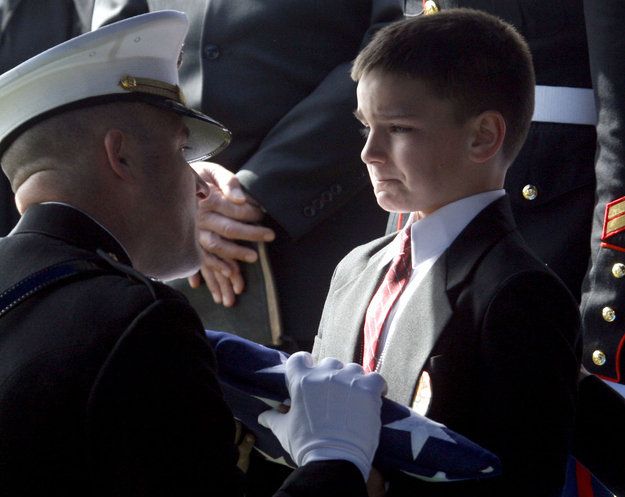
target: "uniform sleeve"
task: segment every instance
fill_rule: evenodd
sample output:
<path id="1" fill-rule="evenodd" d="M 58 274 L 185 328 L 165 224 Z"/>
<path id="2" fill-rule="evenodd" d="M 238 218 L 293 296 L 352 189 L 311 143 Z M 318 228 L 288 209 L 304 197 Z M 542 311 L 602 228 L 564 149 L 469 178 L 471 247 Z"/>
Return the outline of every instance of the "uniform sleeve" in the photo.
<path id="1" fill-rule="evenodd" d="M 367 497 L 367 491 L 362 475 L 355 465 L 346 461 L 326 461 L 312 462 L 294 471 L 274 497 L 316 497 L 322 495 L 326 497 Z"/>
<path id="2" fill-rule="evenodd" d="M 578 312 L 574 300 L 552 275 L 542 272 L 530 272 L 514 277 L 503 286 L 489 304 L 480 338 L 477 370 L 479 371 L 476 391 L 483 409 L 480 420 L 485 438 L 478 442 L 501 458 L 503 475 L 480 483 L 485 491 L 489 488 L 496 491 L 483 495 L 558 496 L 562 490 L 578 396 L 577 387 L 579 369 L 577 339 L 580 325 Z"/>
<path id="3" fill-rule="evenodd" d="M 584 283 L 582 302 L 582 309 L 584 332 L 584 345 L 583 364 L 590 372 L 620 383 L 625 382 L 625 355 L 622 350 L 625 334 L 625 248 L 625 236 L 622 212 L 625 205 L 625 62 L 622 56 L 625 49 L 625 39 L 622 35 L 625 24 L 625 4 L 617 0 L 608 0 L 601 2 L 584 1 L 592 79 L 598 113 L 597 134 L 598 138 L 595 168 L 596 178 L 596 199 L 591 242 L 591 268 Z"/>
<path id="4" fill-rule="evenodd" d="M 103 495 L 137 496 L 186 495 L 236 496 L 244 493 L 244 477 L 236 466 L 238 452 L 234 444 L 234 423 L 231 413 L 223 400 L 215 372 L 214 356 L 196 314 L 187 304 L 173 300 L 158 300 L 138 315 L 119 341 L 103 366 L 91 392 L 87 414 L 88 454 L 96 488 L 100 488 Z"/>

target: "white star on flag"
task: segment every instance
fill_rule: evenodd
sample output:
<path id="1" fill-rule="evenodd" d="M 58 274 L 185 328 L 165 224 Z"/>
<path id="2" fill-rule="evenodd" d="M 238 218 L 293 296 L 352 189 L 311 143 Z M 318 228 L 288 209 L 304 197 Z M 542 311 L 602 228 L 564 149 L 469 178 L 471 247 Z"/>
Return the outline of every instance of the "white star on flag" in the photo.
<path id="1" fill-rule="evenodd" d="M 280 359 L 283 363 L 270 367 L 261 369 L 255 372 L 256 374 L 265 373 L 280 373 L 284 374 L 285 372 L 285 365 L 287 358 L 286 356 L 282 355 L 280 355 Z"/>
<path id="2" fill-rule="evenodd" d="M 411 444 L 413 460 L 417 458 L 429 437 L 433 437 L 456 444 L 456 441 L 452 438 L 442 429 L 442 425 L 435 423 L 430 420 L 429 426 L 424 424 L 423 417 L 412 411 L 411 415 L 405 418 L 383 426 L 387 428 L 403 431 L 411 432 Z"/>
<path id="3" fill-rule="evenodd" d="M 279 464 L 289 467 L 293 468 L 293 466 L 288 463 L 283 456 L 281 456 L 277 458 L 273 458 L 269 455 L 262 451 L 256 447 L 255 447 L 257 451 L 261 453 L 268 461 Z"/>

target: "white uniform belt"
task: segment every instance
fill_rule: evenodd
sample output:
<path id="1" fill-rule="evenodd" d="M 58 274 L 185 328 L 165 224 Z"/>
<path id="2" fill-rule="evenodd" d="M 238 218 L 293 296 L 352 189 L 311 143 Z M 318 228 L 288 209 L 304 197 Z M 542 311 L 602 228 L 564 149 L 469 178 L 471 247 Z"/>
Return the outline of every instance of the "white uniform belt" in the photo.
<path id="1" fill-rule="evenodd" d="M 537 85 L 535 95 L 535 109 L 532 121 L 545 122 L 596 125 L 597 120 L 593 90 L 584 88 L 561 87 Z"/>

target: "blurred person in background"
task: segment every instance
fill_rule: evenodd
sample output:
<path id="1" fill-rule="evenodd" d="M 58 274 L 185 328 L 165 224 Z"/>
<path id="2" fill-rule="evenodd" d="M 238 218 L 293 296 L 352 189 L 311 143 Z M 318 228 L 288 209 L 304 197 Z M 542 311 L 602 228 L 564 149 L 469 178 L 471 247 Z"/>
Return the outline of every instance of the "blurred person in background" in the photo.
<path id="1" fill-rule="evenodd" d="M 0 74 L 47 49 L 85 32 L 89 32 L 93 0 L 0 0 Z M 0 174 L 0 237 L 8 234 L 20 218 L 13 199 L 13 193 L 5 176 Z"/>

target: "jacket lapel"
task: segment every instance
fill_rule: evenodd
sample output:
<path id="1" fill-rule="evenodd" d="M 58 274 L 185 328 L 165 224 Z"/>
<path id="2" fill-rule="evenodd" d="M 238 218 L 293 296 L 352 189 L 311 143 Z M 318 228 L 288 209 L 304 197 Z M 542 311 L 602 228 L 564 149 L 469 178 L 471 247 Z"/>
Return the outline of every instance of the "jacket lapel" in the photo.
<path id="1" fill-rule="evenodd" d="M 452 316 L 452 308 L 446 293 L 446 258 L 444 253 L 428 273 L 410 300 L 405 312 L 398 316 L 394 332 L 387 342 L 380 364 L 379 371 L 389 384 L 388 398 L 406 405 L 411 405 L 418 378 L 431 351 Z"/>
<path id="2" fill-rule="evenodd" d="M 431 352 L 453 316 L 457 295 L 470 281 L 472 273 L 485 253 L 498 240 L 515 229 L 508 196 L 494 202 L 483 210 L 456 239 L 430 270 L 408 303 L 409 312 L 404 312 L 398 318 L 394 332 L 387 342 L 379 370 L 389 384 L 388 397 L 405 405 L 411 405 L 420 374 Z M 370 301 L 385 274 L 387 267 L 381 268 L 381 262 L 393 235 L 381 239 L 360 257 L 350 261 L 350 265 L 341 268 L 341 272 L 348 272 L 351 276 L 339 288 L 331 290 L 320 328 L 322 335 L 325 330 L 331 331 L 323 339 L 323 349 L 317 354 L 322 357 L 335 357 L 343 361 L 361 362 L 362 332 L 365 314 Z"/>
<path id="3" fill-rule="evenodd" d="M 471 275 L 485 253 L 501 238 L 515 229 L 508 197 L 506 196 L 489 205 L 472 221 L 438 260 L 426 276 L 408 303 L 407 311 L 398 316 L 394 332 L 387 342 L 379 370 L 389 384 L 388 397 L 405 405 L 411 405 L 414 397 L 419 377 L 432 350 L 449 323 L 455 309 L 456 298 L 462 288 L 470 282 Z"/>
<path id="4" fill-rule="evenodd" d="M 371 250 L 351 263 L 348 267 L 341 269 L 351 276 L 342 286 L 336 289 L 331 288 L 329 297 L 330 307 L 325 308 L 320 327 L 321 334 L 326 330 L 331 330 L 327 337 L 323 336 L 323 347 L 322 356 L 334 357 L 344 361 L 361 363 L 363 329 L 364 319 L 367 308 L 386 271 L 386 267 L 381 269 L 382 261 L 387 250 L 387 245 L 394 235 L 382 238 Z"/>

